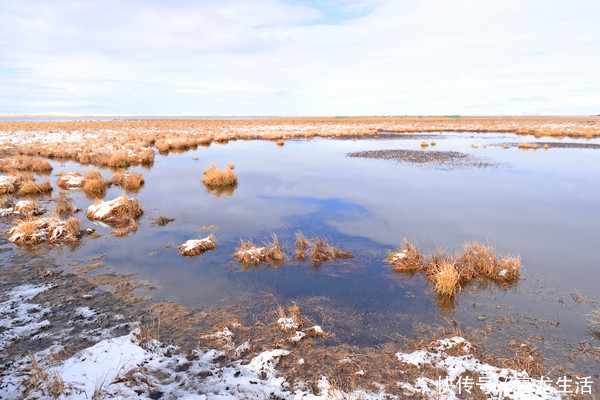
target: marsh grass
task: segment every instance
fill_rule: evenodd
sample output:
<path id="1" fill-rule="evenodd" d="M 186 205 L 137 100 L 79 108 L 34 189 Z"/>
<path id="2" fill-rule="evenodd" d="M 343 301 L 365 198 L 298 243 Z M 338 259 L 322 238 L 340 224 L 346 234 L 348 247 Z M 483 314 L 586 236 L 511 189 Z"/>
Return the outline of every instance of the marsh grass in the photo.
<path id="1" fill-rule="evenodd" d="M 114 236 L 119 237 L 127 236 L 129 233 L 133 232 L 137 232 L 138 227 L 137 222 L 133 219 L 129 219 L 129 220 L 125 226 L 110 233 Z"/>
<path id="2" fill-rule="evenodd" d="M 66 220 L 61 220 L 58 214 L 50 217 L 41 217 L 18 220 L 16 225 L 9 230 L 9 240 L 14 243 L 21 245 L 36 245 L 45 242 L 74 242 L 79 240 L 81 229 L 80 221 L 74 218 Z"/>
<path id="3" fill-rule="evenodd" d="M 394 270 L 402 272 L 423 270 L 425 267 L 425 261 L 420 251 L 413 242 L 405 238 L 402 246 L 399 251 L 390 253 L 385 260 L 385 262 L 391 265 Z"/>
<path id="4" fill-rule="evenodd" d="M 307 253 L 311 244 L 310 243 L 308 239 L 300 232 L 298 232 L 296 236 L 295 247 L 295 256 L 298 260 L 305 261 L 307 257 Z"/>
<path id="5" fill-rule="evenodd" d="M 138 191 L 145 182 L 144 177 L 140 174 L 136 172 L 130 171 L 119 171 L 112 175 L 111 182 L 120 187 L 128 191 Z"/>
<path id="6" fill-rule="evenodd" d="M 251 266 L 257 267 L 261 263 L 272 265 L 281 265 L 287 256 L 285 254 L 281 249 L 279 241 L 276 235 L 272 234 L 271 239 L 263 242 L 262 246 L 257 246 L 250 241 L 242 240 L 233 257 L 241 264 L 246 267 Z"/>
<path id="7" fill-rule="evenodd" d="M 7 172 L 13 172 L 26 171 L 40 173 L 49 173 L 53 168 L 49 162 L 38 158 L 34 158 L 22 156 L 18 156 L 14 157 L 6 158 L 0 160 L 0 171 Z"/>
<path id="8" fill-rule="evenodd" d="M 20 185 L 18 190 L 18 194 L 22 196 L 34 196 L 48 193 L 53 190 L 52 186 L 49 180 L 37 183 L 33 180 L 24 180 Z"/>
<path id="9" fill-rule="evenodd" d="M 65 193 L 61 191 L 55 200 L 55 205 L 54 209 L 55 213 L 62 217 L 63 216 L 69 216 L 79 211 L 79 210 L 73 203 L 73 198 L 67 197 Z"/>
<path id="10" fill-rule="evenodd" d="M 117 227 L 125 228 L 131 224 L 131 220 L 135 220 L 143 214 L 143 211 L 138 202 L 135 198 L 127 198 L 125 195 L 107 202 L 98 201 L 93 205 L 89 207 L 86 213 L 87 218 L 91 220 L 99 220 Z"/>
<path id="11" fill-rule="evenodd" d="M 104 179 L 100 172 L 95 170 L 92 170 L 85 175 L 86 180 L 83 186 L 83 188 L 87 195 L 91 196 L 93 198 L 100 198 L 104 196 L 107 188 L 110 182 Z"/>
<path id="12" fill-rule="evenodd" d="M 466 243 L 462 247 L 462 252 L 453 255 L 443 248 L 437 248 L 433 253 L 423 256 L 414 244 L 405 239 L 401 250 L 390 253 L 384 261 L 397 271 L 402 272 L 413 272 L 420 271 L 425 273 L 429 281 L 433 284 L 436 291 L 442 297 L 454 297 L 456 293 L 460 291 L 462 287 L 469 284 L 475 280 L 487 280 L 504 286 L 508 286 L 520 278 L 521 261 L 519 257 L 505 256 L 498 258 L 494 249 L 491 245 L 484 245 L 475 241 Z"/>
<path id="13" fill-rule="evenodd" d="M 67 388 L 61 377 L 55 372 L 47 372 L 47 368 L 39 365 L 33 353 L 30 352 L 30 360 L 24 373 L 25 377 L 22 383 L 25 395 L 30 394 L 40 395 L 45 398 L 56 399 L 68 394 Z"/>
<path id="14" fill-rule="evenodd" d="M 56 185 L 62 188 L 65 189 L 76 187 L 83 187 L 85 184 L 85 178 L 80 174 L 76 172 L 69 172 L 62 174 L 61 173 Z"/>
<path id="15" fill-rule="evenodd" d="M 311 245 L 309 252 L 309 259 L 311 266 L 316 267 L 320 266 L 324 262 L 331 260 L 344 259 L 354 258 L 356 256 L 349 252 L 345 252 L 339 249 L 339 247 L 329 244 L 325 239 L 315 238 L 310 241 Z"/>
<path id="16" fill-rule="evenodd" d="M 215 248 L 216 246 L 216 240 L 213 234 L 211 234 L 207 237 L 202 239 L 194 240 L 189 240 L 177 247 L 182 255 L 192 257 L 197 256 Z"/>
<path id="17" fill-rule="evenodd" d="M 216 166 L 211 164 L 209 168 L 204 171 L 204 177 L 202 181 L 208 188 L 215 189 L 231 188 L 237 186 L 237 176 L 233 172 L 233 168 L 231 164 L 227 166 L 226 170 L 218 170 Z"/>

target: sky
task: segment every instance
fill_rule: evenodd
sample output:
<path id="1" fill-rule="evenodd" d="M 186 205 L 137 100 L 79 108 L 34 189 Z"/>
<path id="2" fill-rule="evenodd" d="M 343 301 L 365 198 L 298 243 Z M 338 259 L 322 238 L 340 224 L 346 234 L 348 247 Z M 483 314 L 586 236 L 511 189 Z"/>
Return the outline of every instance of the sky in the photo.
<path id="1" fill-rule="evenodd" d="M 600 115 L 600 0 L 339 0 L 100 0 L 1 0 L 0 5 L 0 115 L 38 114 L 73 115 L 307 115 Z"/>

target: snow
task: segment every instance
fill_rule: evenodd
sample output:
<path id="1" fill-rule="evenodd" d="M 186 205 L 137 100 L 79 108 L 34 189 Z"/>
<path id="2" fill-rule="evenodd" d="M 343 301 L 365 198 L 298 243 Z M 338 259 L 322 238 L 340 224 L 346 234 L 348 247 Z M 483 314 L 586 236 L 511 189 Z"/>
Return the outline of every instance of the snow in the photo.
<path id="1" fill-rule="evenodd" d="M 70 234 L 66 228 L 66 222 L 61 220 L 57 217 L 44 217 L 33 220 L 22 222 L 9 230 L 9 241 L 16 243 L 42 242 L 69 241 L 75 241 L 79 239 Z M 33 232 L 30 232 L 29 227 L 30 224 L 34 224 L 34 228 Z"/>
<path id="2" fill-rule="evenodd" d="M 298 322 L 293 318 L 289 317 L 291 318 L 279 318 L 277 322 L 283 330 L 288 330 L 297 329 L 299 326 Z"/>
<path id="3" fill-rule="evenodd" d="M 461 375 L 467 372 L 472 376 L 476 374 L 481 377 L 485 377 L 486 389 L 493 398 L 522 399 L 561 399 L 560 393 L 556 389 L 530 377 L 525 371 L 517 371 L 509 369 L 503 369 L 481 362 L 469 353 L 470 345 L 464 338 L 454 337 L 438 341 L 438 346 L 433 351 L 419 350 L 409 353 L 397 353 L 396 357 L 402 362 L 420 367 L 426 365 L 442 369 L 451 382 L 456 382 Z M 402 387 L 414 393 L 419 393 L 431 398 L 437 389 L 437 382 L 427 378 L 419 378 L 416 385 L 401 384 Z M 466 354 L 461 356 L 450 356 L 444 351 L 462 344 Z M 444 393 L 448 399 L 456 398 L 458 388 L 454 386 L 446 389 L 448 393 Z"/>
<path id="4" fill-rule="evenodd" d="M 86 180 L 85 177 L 75 172 L 69 172 L 62 175 L 59 179 L 57 183 L 60 186 L 68 188 L 80 187 L 83 186 Z"/>
<path id="5" fill-rule="evenodd" d="M 90 220 L 103 220 L 111 216 L 114 209 L 122 205 L 127 205 L 128 201 L 127 197 L 123 196 L 111 200 L 102 202 L 101 201 L 94 204 L 89 207 L 86 214 Z"/>
<path id="6" fill-rule="evenodd" d="M 15 191 L 17 186 L 21 180 L 17 177 L 9 176 L 4 175 L 0 175 L 0 193 L 11 193 Z"/>
<path id="7" fill-rule="evenodd" d="M 46 308 L 44 308 L 37 304 L 27 302 L 53 286 L 47 285 L 42 286 L 26 285 L 22 285 L 11 290 L 7 295 L 8 299 L 0 303 L 0 336 L 0 351 L 8 347 L 11 342 L 23 337 L 29 337 L 42 329 L 50 323 L 42 318 L 50 311 Z"/>

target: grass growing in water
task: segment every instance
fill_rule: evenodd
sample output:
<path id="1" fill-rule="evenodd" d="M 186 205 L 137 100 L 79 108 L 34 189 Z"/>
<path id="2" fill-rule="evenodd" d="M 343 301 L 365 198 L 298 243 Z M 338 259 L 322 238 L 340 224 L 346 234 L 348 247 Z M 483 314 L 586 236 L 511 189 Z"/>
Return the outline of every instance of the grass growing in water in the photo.
<path id="1" fill-rule="evenodd" d="M 233 187 L 237 186 L 237 176 L 233 172 L 233 167 L 230 163 L 225 170 L 218 170 L 216 166 L 211 164 L 209 168 L 204 171 L 204 177 L 202 181 L 208 188 L 215 189 Z"/>
<path id="2" fill-rule="evenodd" d="M 246 267 L 251 265 L 257 267 L 262 262 L 267 264 L 278 265 L 284 261 L 286 257 L 281 248 L 277 237 L 274 233 L 270 241 L 265 241 L 262 246 L 257 246 L 250 241 L 241 240 L 241 243 L 234 256 L 237 261 Z"/>
<path id="3" fill-rule="evenodd" d="M 442 297 L 453 297 L 464 286 L 476 279 L 484 278 L 506 286 L 520 279 L 521 262 L 519 257 L 502 256 L 498 258 L 494 249 L 489 245 L 484 245 L 474 241 L 463 244 L 463 251 L 453 256 L 443 249 L 439 248 L 434 252 L 424 256 L 414 244 L 405 239 L 401 250 L 390 253 L 385 260 L 394 270 L 401 272 L 409 272 L 422 271 L 427 275 L 427 279 L 435 285 L 436 292 Z"/>
<path id="4" fill-rule="evenodd" d="M 145 181 L 142 175 L 138 173 L 131 171 L 119 171 L 114 174 L 111 179 L 112 183 L 128 191 L 138 191 Z"/>

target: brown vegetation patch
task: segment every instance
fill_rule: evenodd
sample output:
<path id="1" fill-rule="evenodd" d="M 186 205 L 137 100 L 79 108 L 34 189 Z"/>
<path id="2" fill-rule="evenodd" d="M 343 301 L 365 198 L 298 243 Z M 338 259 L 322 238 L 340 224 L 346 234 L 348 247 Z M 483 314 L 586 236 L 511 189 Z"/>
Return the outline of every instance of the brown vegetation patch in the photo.
<path id="1" fill-rule="evenodd" d="M 324 262 L 330 260 L 354 258 L 354 254 L 340 250 L 337 246 L 333 246 L 323 239 L 316 237 L 310 240 L 305 237 L 302 233 L 298 233 L 296 237 L 295 248 L 295 256 L 299 261 L 304 261 L 308 258 L 312 267 L 318 267 Z"/>
<path id="2" fill-rule="evenodd" d="M 18 194 L 24 196 L 34 196 L 48 193 L 52 191 L 53 189 L 50 181 L 45 181 L 37 183 L 33 180 L 26 180 L 21 183 L 19 187 Z"/>
<path id="3" fill-rule="evenodd" d="M 30 172 L 43 173 L 48 173 L 53 169 L 49 162 L 38 158 L 35 158 L 20 156 L 13 157 L 0 159 L 0 171 L 5 172 L 26 171 Z"/>
<path id="4" fill-rule="evenodd" d="M 86 178 L 85 182 L 83 186 L 84 191 L 89 195 L 96 198 L 103 197 L 105 193 L 106 189 L 110 182 L 104 179 L 100 172 L 93 170 L 86 174 L 85 178 Z"/>
<path id="5" fill-rule="evenodd" d="M 231 164 L 224 170 L 218 170 L 215 165 L 211 165 L 208 169 L 204 171 L 204 177 L 202 181 L 208 188 L 216 189 L 223 188 L 231 188 L 237 186 L 237 176 L 233 172 L 233 168 Z"/>
<path id="6" fill-rule="evenodd" d="M 65 192 L 60 192 L 55 200 L 55 213 L 61 216 L 69 216 L 79 211 L 80 211 L 73 203 L 73 199 L 66 196 Z"/>
<path id="7" fill-rule="evenodd" d="M 260 263 L 264 263 L 272 265 L 280 265 L 284 260 L 286 256 L 281 249 L 277 236 L 273 233 L 271 241 L 265 241 L 262 246 L 257 246 L 250 241 L 241 240 L 241 243 L 234 256 L 238 262 L 246 267 L 251 265 L 257 268 Z"/>
<path id="8" fill-rule="evenodd" d="M 60 175 L 60 176 L 57 182 L 58 186 L 64 189 L 79 187 L 83 187 L 86 182 L 85 177 L 80 174 L 76 172 L 68 172 Z"/>
<path id="9" fill-rule="evenodd" d="M 181 255 L 193 257 L 201 254 L 216 247 L 215 237 L 212 234 L 207 237 L 202 239 L 193 240 L 189 240 L 177 247 L 180 251 Z"/>
<path id="10" fill-rule="evenodd" d="M 141 174 L 131 171 L 120 172 L 122 171 L 117 172 L 112 176 L 111 181 L 118 186 L 128 191 L 138 191 L 145 181 Z"/>
<path id="11" fill-rule="evenodd" d="M 21 183 L 21 179 L 16 176 L 12 176 L 0 175 L 0 194 L 9 194 L 15 192 L 18 188 Z"/>
<path id="12" fill-rule="evenodd" d="M 109 201 L 99 201 L 89 207 L 86 213 L 87 219 L 101 221 L 116 226 L 120 226 L 124 227 L 128 225 L 130 221 L 135 219 L 142 215 L 143 211 L 136 199 L 132 198 L 130 199 L 125 196 L 120 197 Z"/>
<path id="13" fill-rule="evenodd" d="M 450 151 L 431 151 L 403 150 L 400 149 L 396 150 L 374 150 L 349 153 L 346 155 L 350 157 L 380 159 L 389 160 L 402 163 L 426 166 L 432 167 L 438 169 L 447 170 L 470 167 L 475 168 L 498 167 L 498 164 L 491 161 L 475 157 L 465 153 Z"/>
<path id="14" fill-rule="evenodd" d="M 45 242 L 74 242 L 78 241 L 81 233 L 80 226 L 80 222 L 76 219 L 72 218 L 67 220 L 62 220 L 57 216 L 52 217 L 44 217 L 19 221 L 18 224 L 9 230 L 9 241 L 21 245 L 33 245 Z"/>
<path id="15" fill-rule="evenodd" d="M 165 226 L 171 222 L 175 221 L 175 219 L 174 218 L 170 218 L 163 216 L 161 216 L 156 219 L 156 220 L 152 222 L 152 225 L 157 225 L 162 227 Z"/>
<path id="16" fill-rule="evenodd" d="M 489 245 L 483 245 L 477 242 L 470 242 L 463 245 L 463 251 L 454 256 L 450 255 L 443 249 L 438 249 L 433 253 L 423 256 L 417 247 L 405 238 L 404 243 L 400 250 L 390 253 L 385 260 L 395 270 L 401 272 L 408 272 L 421 271 L 425 273 L 429 281 L 435 285 L 436 292 L 442 297 L 453 298 L 457 291 L 474 280 L 482 278 L 505 286 L 513 283 L 520 278 L 521 261 L 519 257 L 502 256 L 498 258 L 494 249 Z"/>

